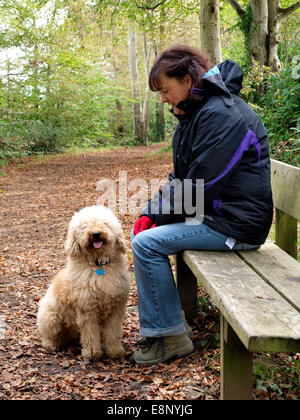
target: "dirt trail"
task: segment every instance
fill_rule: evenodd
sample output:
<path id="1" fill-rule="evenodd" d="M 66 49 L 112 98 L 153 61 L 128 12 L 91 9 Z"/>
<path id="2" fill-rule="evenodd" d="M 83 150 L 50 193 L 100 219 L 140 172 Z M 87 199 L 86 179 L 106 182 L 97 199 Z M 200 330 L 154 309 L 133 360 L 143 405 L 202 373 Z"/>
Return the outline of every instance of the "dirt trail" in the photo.
<path id="1" fill-rule="evenodd" d="M 148 181 L 152 179 L 166 179 L 172 168 L 171 152 L 158 153 L 164 144 L 99 152 L 89 152 L 76 156 L 68 154 L 53 156 L 42 159 L 25 159 L 0 169 L 0 393 L 0 399 L 100 399 L 104 400 L 207 399 L 218 399 L 220 395 L 219 349 L 216 339 L 218 332 L 218 314 L 200 287 L 198 291 L 202 309 L 193 325 L 193 338 L 196 348 L 196 352 L 188 357 L 151 367 L 134 366 L 130 356 L 136 348 L 135 341 L 139 334 L 136 288 L 133 273 L 132 256 L 129 237 L 136 216 L 119 214 L 117 205 L 116 212 L 122 223 L 128 244 L 128 261 L 132 286 L 124 326 L 123 342 L 126 352 L 125 359 L 115 361 L 105 358 L 96 363 L 84 364 L 80 355 L 80 348 L 71 348 L 61 353 L 46 353 L 42 348 L 36 325 L 36 314 L 39 302 L 54 275 L 65 263 L 64 244 L 69 221 L 74 212 L 84 207 L 96 204 L 100 194 L 95 188 L 102 177 L 114 180 L 117 187 L 120 171 L 126 171 L 128 183 L 133 179 L 140 178 Z M 254 399 L 298 399 L 297 388 L 290 390 L 297 377 L 293 363 L 285 354 L 263 355 L 264 370 L 269 368 L 273 379 L 276 371 L 276 385 L 270 380 L 266 379 L 262 387 L 254 389 Z M 293 356 L 296 364 L 300 354 Z M 281 391 L 275 391 L 278 381 Z"/>
<path id="2" fill-rule="evenodd" d="M 1 170 L 6 173 L 0 179 L 0 201 L 1 205 L 0 250 L 0 357 L 0 399 L 169 399 L 218 398 L 218 360 L 210 362 L 210 368 L 206 372 L 205 363 L 199 363 L 199 353 L 159 366 L 147 368 L 133 365 L 130 356 L 134 350 L 139 327 L 138 321 L 136 289 L 133 279 L 131 293 L 124 325 L 124 344 L 126 351 L 126 358 L 120 361 L 103 360 L 87 365 L 82 362 L 79 348 L 73 348 L 61 353 L 47 353 L 42 349 L 35 323 L 38 304 L 54 274 L 63 266 L 65 260 L 64 243 L 69 221 L 74 212 L 84 207 L 96 204 L 99 193 L 96 189 L 97 182 L 103 177 L 118 181 L 119 171 L 127 171 L 128 182 L 135 177 L 149 180 L 153 178 L 165 178 L 172 169 L 172 158 L 170 153 L 155 153 L 163 145 L 129 148 L 112 151 L 58 156 L 43 160 L 27 159 L 21 164 L 12 164 Z M 128 246 L 129 268 L 133 274 L 129 236 L 136 216 L 119 215 L 124 228 Z M 216 349 L 210 352 L 209 357 L 215 357 Z M 195 328 L 194 337 L 198 334 Z"/>

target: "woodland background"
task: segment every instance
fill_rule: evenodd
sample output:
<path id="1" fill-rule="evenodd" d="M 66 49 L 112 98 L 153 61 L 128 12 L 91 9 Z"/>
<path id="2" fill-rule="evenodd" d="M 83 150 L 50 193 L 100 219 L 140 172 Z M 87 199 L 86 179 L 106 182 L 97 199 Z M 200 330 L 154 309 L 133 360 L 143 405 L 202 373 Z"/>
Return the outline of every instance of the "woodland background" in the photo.
<path id="1" fill-rule="evenodd" d="M 183 43 L 203 48 L 211 55 L 213 65 L 228 58 L 238 62 L 245 72 L 244 85 L 241 95 L 259 114 L 269 132 L 272 156 L 288 163 L 300 165 L 300 142 L 299 137 L 300 96 L 299 1 L 291 0 L 155 0 L 0 0 L 0 162 L 27 155 L 54 152 L 74 148 L 147 144 L 171 139 L 175 122 L 160 102 L 158 95 L 148 91 L 147 82 L 150 67 L 156 55 L 165 48 L 175 43 Z"/>
<path id="2" fill-rule="evenodd" d="M 64 244 L 69 221 L 73 214 L 81 208 L 96 203 L 99 195 L 95 185 L 103 176 L 116 182 L 119 171 L 127 171 L 128 179 L 164 177 L 172 170 L 172 154 L 170 143 L 176 123 L 167 109 L 162 106 L 159 95 L 149 92 L 147 85 L 148 73 L 156 54 L 178 41 L 208 50 L 214 64 L 229 59 L 238 61 L 245 73 L 242 97 L 259 113 L 269 133 L 272 157 L 300 167 L 300 100 L 299 1 L 293 0 L 63 0 L 0 0 L 0 221 L 0 400 L 27 399 L 140 399 L 218 399 L 220 395 L 219 338 L 219 312 L 199 284 L 198 290 L 199 315 L 192 323 L 196 351 L 188 357 L 151 367 L 134 366 L 131 359 L 139 332 L 136 291 L 129 235 L 136 217 L 132 215 L 119 215 L 128 245 L 128 260 L 132 286 L 122 335 L 127 357 L 117 362 L 106 358 L 96 363 L 86 365 L 81 358 L 79 346 L 56 354 L 43 351 L 36 325 L 36 314 L 39 302 L 56 272 L 65 265 Z M 279 400 L 300 399 L 300 353 L 294 354 L 255 354 L 253 398 Z M 269 234 L 274 237 L 274 227 Z"/>

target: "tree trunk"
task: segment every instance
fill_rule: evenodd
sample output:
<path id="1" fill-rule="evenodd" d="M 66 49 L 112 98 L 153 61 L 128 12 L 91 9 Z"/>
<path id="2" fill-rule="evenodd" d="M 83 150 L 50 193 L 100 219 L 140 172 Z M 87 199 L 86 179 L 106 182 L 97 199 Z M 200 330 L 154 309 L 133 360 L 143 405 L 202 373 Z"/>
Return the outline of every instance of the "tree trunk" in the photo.
<path id="1" fill-rule="evenodd" d="M 261 65 L 259 66 L 267 65 L 268 61 L 268 0 L 250 0 L 251 7 L 253 16 L 250 29 L 251 33 L 250 42 L 250 51 L 251 61 L 256 61 Z"/>
<path id="2" fill-rule="evenodd" d="M 118 60 L 114 57 L 116 57 L 115 46 L 115 24 L 112 25 L 111 38 L 111 59 L 114 75 L 115 83 L 117 87 L 119 84 L 119 76 L 120 68 L 119 70 Z M 118 135 L 124 135 L 123 113 L 123 109 L 121 101 L 117 98 L 116 100 L 116 104 L 117 114 L 113 121 L 113 128 L 114 132 Z"/>
<path id="3" fill-rule="evenodd" d="M 140 90 L 138 69 L 137 62 L 137 44 L 136 33 L 133 27 L 130 25 L 129 32 L 129 62 L 131 82 L 132 89 L 133 109 L 133 114 L 134 130 L 135 136 L 138 140 L 142 141 L 143 137 L 143 127 L 141 107 L 140 100 Z"/>
<path id="4" fill-rule="evenodd" d="M 211 59 L 211 62 L 213 66 L 220 63 L 222 60 L 220 29 L 219 0 L 201 0 L 200 15 L 200 32 L 201 48 L 207 52 Z"/>
<path id="5" fill-rule="evenodd" d="M 33 99 L 34 105 L 36 109 L 39 109 L 40 96 L 39 83 L 39 73 L 38 69 L 39 63 L 39 50 L 37 44 L 35 44 L 34 47 L 34 59 L 32 63 L 31 64 L 33 68 L 33 79 L 32 77 L 33 83 L 32 81 L 33 87 Z"/>
<path id="6" fill-rule="evenodd" d="M 10 60 L 6 51 L 7 65 L 7 71 L 6 75 L 7 79 L 7 92 L 6 96 L 7 104 L 7 108 L 10 109 L 11 105 L 11 87 L 10 72 L 11 68 L 10 67 Z"/>
<path id="7" fill-rule="evenodd" d="M 281 69 L 281 63 L 278 54 L 278 45 L 280 41 L 280 25 L 283 19 L 300 7 L 300 1 L 298 1 L 292 5 L 286 8 L 282 8 L 279 0 L 250 0 L 252 15 L 252 20 L 250 30 L 250 35 L 245 33 L 246 39 L 250 39 L 249 48 L 251 61 L 257 61 L 261 67 L 264 66 L 269 66 L 275 73 Z M 247 14 L 237 0 L 228 0 L 228 1 L 243 21 L 247 20 Z"/>
<path id="8" fill-rule="evenodd" d="M 269 45 L 268 64 L 272 71 L 276 72 L 280 71 L 282 67 L 278 54 L 278 46 L 281 39 L 279 32 L 281 20 L 281 15 L 278 13 L 280 9 L 280 0 L 268 0 L 268 18 L 269 40 Z"/>
<path id="9" fill-rule="evenodd" d="M 166 136 L 165 127 L 165 116 L 164 105 L 161 100 L 157 100 L 156 105 L 156 114 L 155 135 L 155 140 L 156 142 L 165 141 Z M 162 49 L 162 45 L 160 43 L 163 38 L 162 36 L 164 29 L 161 25 L 160 30 L 160 34 L 161 34 L 159 43 L 156 42 L 154 46 L 154 50 L 155 56 L 156 57 Z"/>
<path id="10" fill-rule="evenodd" d="M 147 42 L 146 35 L 144 35 L 143 51 L 144 53 L 144 62 L 146 81 L 146 91 L 144 100 L 143 115 L 143 143 L 147 145 L 148 139 L 149 122 L 150 100 L 150 94 L 151 92 L 149 86 L 149 75 L 150 73 L 149 64 L 151 52 L 151 43 L 147 47 Z"/>

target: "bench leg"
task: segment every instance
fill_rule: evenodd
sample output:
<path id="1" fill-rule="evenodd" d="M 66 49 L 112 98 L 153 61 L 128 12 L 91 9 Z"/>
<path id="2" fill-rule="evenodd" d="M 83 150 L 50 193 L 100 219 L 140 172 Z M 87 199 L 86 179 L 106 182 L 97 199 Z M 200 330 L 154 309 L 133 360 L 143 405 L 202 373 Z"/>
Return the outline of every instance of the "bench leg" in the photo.
<path id="1" fill-rule="evenodd" d="M 180 252 L 176 256 L 176 276 L 177 286 L 181 301 L 182 309 L 184 310 L 186 319 L 189 323 L 197 314 L 197 279 L 189 268 L 184 261 Z"/>
<path id="2" fill-rule="evenodd" d="M 221 400 L 252 400 L 253 372 L 252 353 L 248 351 L 224 317 L 221 314 Z"/>

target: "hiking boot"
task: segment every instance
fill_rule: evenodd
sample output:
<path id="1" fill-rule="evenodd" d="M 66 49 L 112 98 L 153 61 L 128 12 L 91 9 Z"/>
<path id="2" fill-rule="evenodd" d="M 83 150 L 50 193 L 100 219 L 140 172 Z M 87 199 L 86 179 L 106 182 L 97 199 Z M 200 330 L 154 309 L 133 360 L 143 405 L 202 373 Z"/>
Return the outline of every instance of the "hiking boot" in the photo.
<path id="1" fill-rule="evenodd" d="M 186 332 L 191 339 L 192 336 L 192 329 L 190 325 L 188 324 L 186 320 L 184 311 L 182 309 L 181 314 L 186 330 Z M 143 347 L 147 345 L 147 341 L 148 337 L 142 336 L 136 340 L 136 345 L 140 347 Z"/>
<path id="2" fill-rule="evenodd" d="M 146 344 L 139 350 L 133 353 L 133 360 L 138 364 L 152 365 L 157 363 L 164 362 L 170 359 L 175 356 L 178 357 L 183 357 L 193 352 L 194 350 L 194 346 L 192 342 L 187 333 L 185 333 L 180 335 L 174 336 L 156 337 L 146 338 Z"/>

